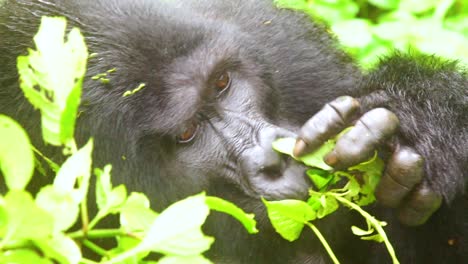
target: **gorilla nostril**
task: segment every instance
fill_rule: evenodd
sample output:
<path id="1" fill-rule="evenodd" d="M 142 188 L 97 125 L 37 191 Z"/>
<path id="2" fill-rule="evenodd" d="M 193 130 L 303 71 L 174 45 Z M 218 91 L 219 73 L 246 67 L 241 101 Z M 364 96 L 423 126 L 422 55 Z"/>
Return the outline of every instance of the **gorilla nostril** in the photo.
<path id="1" fill-rule="evenodd" d="M 282 176 L 285 169 L 286 169 L 287 165 L 288 158 L 286 155 L 282 155 L 278 153 L 272 153 L 275 155 L 266 155 L 266 156 L 263 163 L 259 168 L 259 172 L 271 178 L 278 178 Z"/>
<path id="2" fill-rule="evenodd" d="M 267 176 L 271 178 L 277 178 L 281 177 L 282 173 L 281 172 L 281 166 L 277 165 L 273 166 L 269 166 L 265 167 L 265 166 L 260 167 L 260 172 Z"/>

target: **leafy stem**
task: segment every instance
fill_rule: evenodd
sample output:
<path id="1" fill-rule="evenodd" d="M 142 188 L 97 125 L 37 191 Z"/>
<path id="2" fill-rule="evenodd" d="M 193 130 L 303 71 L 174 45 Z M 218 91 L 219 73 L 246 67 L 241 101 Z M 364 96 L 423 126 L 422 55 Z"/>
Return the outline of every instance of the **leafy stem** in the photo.
<path id="1" fill-rule="evenodd" d="M 354 203 L 344 198 L 339 195 L 335 195 L 334 193 L 325 193 L 325 195 L 331 195 L 341 203 L 346 206 L 360 213 L 375 229 L 382 238 L 385 244 L 394 264 L 399 264 L 399 262 L 396 256 L 395 251 L 392 246 L 384 230 L 383 230 L 381 222 L 361 208 L 361 207 Z"/>

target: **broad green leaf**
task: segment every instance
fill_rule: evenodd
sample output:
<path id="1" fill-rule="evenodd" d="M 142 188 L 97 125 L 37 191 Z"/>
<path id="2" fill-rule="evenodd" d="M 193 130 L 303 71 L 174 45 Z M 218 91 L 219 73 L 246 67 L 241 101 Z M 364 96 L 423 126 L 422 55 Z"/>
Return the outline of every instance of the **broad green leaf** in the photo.
<path id="1" fill-rule="evenodd" d="M 92 159 L 93 141 L 91 138 L 86 145 L 66 160 L 58 172 L 53 184 L 54 188 L 60 191 L 66 192 L 70 192 L 74 193 L 77 202 L 81 202 L 87 194 L 90 179 L 91 171 Z M 80 179 L 80 184 L 79 188 L 76 192 L 72 192 L 77 181 L 77 179 Z"/>
<path id="2" fill-rule="evenodd" d="M 28 192 L 22 191 L 9 191 L 0 205 L 1 211 L 3 211 L 7 216 L 5 227 L 0 229 L 0 237 L 2 237 L 4 241 L 8 241 L 11 239 L 19 240 L 24 239 L 43 239 L 52 235 L 53 231 L 53 217 L 45 211 L 37 206 L 34 201 L 32 196 Z"/>
<path id="3" fill-rule="evenodd" d="M 313 192 L 315 193 L 311 193 L 309 199 L 308 198 L 307 203 L 311 208 L 312 210 L 317 211 L 322 207 L 322 205 L 320 201 L 322 194 L 318 192 Z"/>
<path id="4" fill-rule="evenodd" d="M 333 174 L 332 174 L 327 171 L 325 171 L 317 169 L 310 169 L 306 171 L 306 172 L 309 177 L 312 181 L 317 189 L 321 190 L 327 187 L 332 181 L 334 177 Z"/>
<path id="5" fill-rule="evenodd" d="M 111 177 L 110 173 L 112 167 L 108 164 L 103 171 L 99 170 L 96 170 L 97 181 L 96 188 L 96 199 L 99 211 L 99 215 L 104 215 L 110 213 L 117 213 L 121 208 L 124 204 L 127 197 L 127 193 L 126 188 L 123 184 L 113 188 L 111 182 Z"/>
<path id="6" fill-rule="evenodd" d="M 373 194 L 379 182 L 385 166 L 384 162 L 378 156 L 376 152 L 374 157 L 368 161 L 359 164 L 348 169 L 350 171 L 356 170 L 359 171 L 364 172 L 363 179 L 364 183 L 362 184 L 360 192 L 364 194 Z"/>
<path id="7" fill-rule="evenodd" d="M 49 213 L 53 217 L 54 233 L 57 233 L 61 231 L 65 231 L 71 227 L 77 220 L 79 215 L 79 202 L 75 201 L 75 200 L 71 192 L 64 192 L 63 190 L 59 190 L 53 186 L 49 185 L 42 188 L 37 195 L 36 200 L 37 205 Z"/>
<path id="8" fill-rule="evenodd" d="M 155 220 L 158 214 L 152 210 L 151 211 L 149 200 L 144 194 L 140 193 L 131 193 L 124 205 L 122 207 L 120 214 L 120 222 L 122 227 L 129 231 L 141 230 L 142 231 L 147 231 Z"/>
<path id="9" fill-rule="evenodd" d="M 29 182 L 33 174 L 34 168 L 34 159 L 30 141 L 24 129 L 16 122 L 12 119 L 4 115 L 0 115 L 0 169 L 5 179 L 7 187 L 11 190 L 23 190 Z"/>
<path id="10" fill-rule="evenodd" d="M 333 168 L 326 164 L 323 159 L 334 147 L 336 142 L 333 140 L 329 140 L 323 144 L 319 149 L 309 154 L 300 157 L 299 160 L 301 160 L 305 165 L 322 169 L 323 170 L 332 170 Z"/>
<path id="11" fill-rule="evenodd" d="M 201 230 L 201 226 L 205 221 L 209 213 L 209 209 L 205 201 L 205 194 L 200 194 L 185 199 L 171 205 L 156 218 L 144 239 L 137 247 L 137 251 L 145 251 L 149 250 L 171 255 L 188 256 L 198 255 L 209 249 L 214 240 L 213 238 L 204 235 Z"/>
<path id="12" fill-rule="evenodd" d="M 18 57 L 18 69 L 20 77 L 20 86 L 28 100 L 41 111 L 43 137 L 46 142 L 55 145 L 65 145 L 69 147 L 73 141 L 77 110 L 80 102 L 81 88 L 85 72 L 88 55 L 84 39 L 79 30 L 75 28 L 69 33 L 65 42 L 66 18 L 50 17 L 43 17 L 39 30 L 34 39 L 37 50 L 29 49 L 29 55 Z"/>
<path id="13" fill-rule="evenodd" d="M 318 218 L 322 218 L 336 211 L 339 207 L 339 205 L 336 199 L 332 196 L 328 195 L 325 195 L 321 197 L 320 201 L 322 206 L 317 212 L 317 216 Z"/>
<path id="14" fill-rule="evenodd" d="M 62 264 L 76 264 L 80 263 L 81 255 L 81 251 L 77 244 L 70 238 L 61 233 L 58 233 L 51 238 L 45 239 L 35 240 L 34 242 L 42 251 L 45 255 L 56 260 Z"/>
<path id="15" fill-rule="evenodd" d="M 256 227 L 256 222 L 254 218 L 254 214 L 248 214 L 234 204 L 225 200 L 215 197 L 209 196 L 205 198 L 207 204 L 210 209 L 225 213 L 230 215 L 237 219 L 237 220 L 243 224 L 247 231 L 251 234 L 257 233 L 258 231 Z"/>
<path id="16" fill-rule="evenodd" d="M 302 201 L 298 200 L 290 200 L 274 201 L 270 202 L 263 199 L 263 201 L 267 209 L 269 218 L 273 226 L 278 233 L 284 238 L 289 241 L 293 241 L 298 238 L 304 226 L 304 224 L 316 218 L 316 214 L 314 210 L 306 203 Z"/>
<path id="17" fill-rule="evenodd" d="M 1 253 L 1 257 L 0 262 L 2 264 L 37 264 L 52 264 L 54 263 L 50 260 L 46 259 L 41 256 L 36 252 L 32 250 L 26 249 L 20 249 L 16 250 L 12 250 L 4 252 Z"/>
<path id="18" fill-rule="evenodd" d="M 323 160 L 326 154 L 327 154 L 332 150 L 335 145 L 335 141 L 331 140 L 326 142 L 317 150 L 313 152 L 303 156 L 299 157 L 293 157 L 293 151 L 296 139 L 292 138 L 281 138 L 276 140 L 272 143 L 273 149 L 281 153 L 289 155 L 295 159 L 300 161 L 309 166 L 319 168 L 323 170 L 331 170 L 332 168 L 326 164 Z"/>
<path id="19" fill-rule="evenodd" d="M 354 197 L 358 195 L 361 191 L 361 187 L 358 181 L 352 176 L 348 178 L 348 182 L 344 188 L 346 189 L 347 193 L 346 197 L 350 200 L 352 201 Z"/>
<path id="20" fill-rule="evenodd" d="M 159 262 L 158 260 L 158 264 L 212 264 L 212 262 L 201 255 L 196 255 L 194 256 L 169 256 L 162 258 Z"/>
<path id="21" fill-rule="evenodd" d="M 290 156 L 293 157 L 293 151 L 296 140 L 295 138 L 289 138 L 280 138 L 274 141 L 272 144 L 273 149 L 279 152 Z"/>

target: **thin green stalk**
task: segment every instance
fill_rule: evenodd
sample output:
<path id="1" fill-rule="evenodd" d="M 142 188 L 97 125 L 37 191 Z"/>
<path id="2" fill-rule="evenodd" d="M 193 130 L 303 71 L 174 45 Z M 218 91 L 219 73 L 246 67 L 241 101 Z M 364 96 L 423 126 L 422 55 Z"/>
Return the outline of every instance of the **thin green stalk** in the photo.
<path id="1" fill-rule="evenodd" d="M 90 249 L 92 251 L 101 256 L 108 256 L 108 251 L 102 248 L 96 244 L 88 240 L 85 240 L 81 243 L 83 243 L 83 245 Z"/>
<path id="2" fill-rule="evenodd" d="M 315 234 L 319 239 L 322 244 L 326 250 L 333 262 L 333 263 L 338 264 L 340 263 L 334 253 L 330 246 L 319 230 L 316 226 L 309 222 L 307 222 L 306 225 L 310 227 Z"/>
<path id="3" fill-rule="evenodd" d="M 355 210 L 361 214 L 365 219 L 371 223 L 371 224 L 375 229 L 381 236 L 385 244 L 394 264 L 399 264 L 399 262 L 396 256 L 395 251 L 392 246 L 388 238 L 379 221 L 374 217 L 365 211 L 360 207 L 352 202 L 338 195 L 331 194 L 329 194 L 334 196 L 339 202 L 352 209 Z"/>
<path id="4" fill-rule="evenodd" d="M 82 230 L 77 231 L 75 232 L 69 233 L 66 235 L 73 239 L 80 239 L 87 238 L 91 239 L 100 238 L 112 238 L 118 236 L 130 236 L 134 237 L 133 235 L 123 230 L 119 229 L 94 229 L 96 230 L 91 230 L 86 233 Z"/>

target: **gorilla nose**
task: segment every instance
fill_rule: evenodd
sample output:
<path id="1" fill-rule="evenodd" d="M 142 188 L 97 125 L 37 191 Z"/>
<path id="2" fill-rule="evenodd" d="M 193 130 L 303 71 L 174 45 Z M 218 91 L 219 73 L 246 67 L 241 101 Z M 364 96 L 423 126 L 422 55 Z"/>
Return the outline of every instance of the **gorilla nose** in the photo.
<path id="1" fill-rule="evenodd" d="M 269 177 L 276 178 L 281 176 L 286 167 L 286 164 L 289 157 L 285 155 L 279 153 L 273 150 L 272 143 L 277 139 L 283 137 L 291 136 L 292 132 L 287 131 L 287 130 L 275 127 L 267 127 L 260 130 L 258 136 L 258 146 L 255 157 L 257 166 L 257 172 L 265 175 Z"/>
<path id="2" fill-rule="evenodd" d="M 275 178 L 280 177 L 285 168 L 286 161 L 286 157 L 280 154 L 273 151 L 265 151 L 262 156 L 263 156 L 260 161 L 259 159 L 258 165 L 259 164 L 258 172 L 266 175 L 270 177 Z"/>

